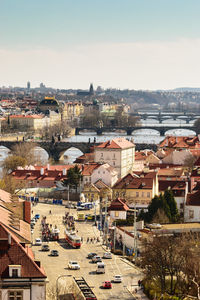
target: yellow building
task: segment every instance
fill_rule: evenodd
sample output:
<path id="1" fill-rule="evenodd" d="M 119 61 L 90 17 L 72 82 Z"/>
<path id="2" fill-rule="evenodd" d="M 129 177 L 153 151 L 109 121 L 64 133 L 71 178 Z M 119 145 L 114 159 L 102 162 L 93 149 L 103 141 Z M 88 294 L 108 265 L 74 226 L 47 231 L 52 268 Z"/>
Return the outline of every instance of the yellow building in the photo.
<path id="1" fill-rule="evenodd" d="M 112 197 L 112 189 L 103 182 L 100 180 L 97 181 L 97 182 L 93 184 L 89 183 L 84 185 L 84 188 L 83 193 L 86 199 L 88 199 L 89 203 L 90 202 L 96 201 L 101 199 L 99 198 L 106 199 L 111 199 Z"/>
<path id="2" fill-rule="evenodd" d="M 63 120 L 73 121 L 75 119 L 79 118 L 80 115 L 83 114 L 84 110 L 84 108 L 82 104 L 82 102 L 75 101 L 73 102 L 67 102 L 65 103 L 63 108 L 62 115 Z"/>
<path id="3" fill-rule="evenodd" d="M 138 208 L 146 208 L 149 204 L 154 196 L 159 194 L 158 193 L 158 180 L 157 173 L 155 172 L 151 172 L 144 174 L 143 172 L 140 176 L 133 174 L 129 174 L 127 175 L 123 178 L 119 180 L 118 181 L 113 187 L 113 199 L 117 198 L 118 197 L 125 199 L 126 199 L 128 205 L 132 207 L 136 206 Z"/>

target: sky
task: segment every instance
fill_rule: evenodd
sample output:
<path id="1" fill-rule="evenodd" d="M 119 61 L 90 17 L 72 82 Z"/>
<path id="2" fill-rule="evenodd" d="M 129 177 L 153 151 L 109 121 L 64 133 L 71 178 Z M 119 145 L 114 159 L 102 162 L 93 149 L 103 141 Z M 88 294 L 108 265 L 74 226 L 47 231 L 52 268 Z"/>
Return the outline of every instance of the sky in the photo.
<path id="1" fill-rule="evenodd" d="M 179 87 L 200 87 L 200 20 L 199 16 L 200 6 L 200 0 L 56 0 L 0 0 L 0 86 L 26 86 L 27 81 L 31 81 L 31 87 L 39 86 L 41 82 L 50 87 L 68 89 L 72 88 L 88 89 L 92 82 L 95 87 L 100 86 L 107 88 L 155 90 L 160 89 L 171 89 Z"/>

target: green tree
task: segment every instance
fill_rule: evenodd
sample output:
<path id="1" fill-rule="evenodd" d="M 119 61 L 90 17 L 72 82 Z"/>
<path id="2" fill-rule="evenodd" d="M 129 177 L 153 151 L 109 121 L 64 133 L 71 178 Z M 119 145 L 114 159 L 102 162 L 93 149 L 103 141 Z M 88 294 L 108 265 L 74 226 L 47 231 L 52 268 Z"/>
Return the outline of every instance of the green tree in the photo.
<path id="1" fill-rule="evenodd" d="M 172 222 L 176 222 L 177 221 L 178 213 L 177 205 L 173 195 L 173 193 L 171 189 L 167 189 L 164 193 L 164 197 L 170 210 L 171 220 Z"/>
<path id="2" fill-rule="evenodd" d="M 68 186 L 70 188 L 75 187 L 76 191 L 78 186 L 81 182 L 83 177 L 82 174 L 81 169 L 77 166 L 79 165 L 75 165 L 75 167 L 70 168 L 67 172 L 67 179 L 64 179 L 63 182 L 63 186 Z"/>
<path id="3" fill-rule="evenodd" d="M 16 167 L 25 167 L 23 166 L 27 165 L 27 161 L 26 158 L 20 156 L 14 155 L 10 155 L 12 156 L 8 156 L 5 160 L 3 164 L 3 167 L 7 172 L 12 171 L 16 169 L 18 168 Z"/>

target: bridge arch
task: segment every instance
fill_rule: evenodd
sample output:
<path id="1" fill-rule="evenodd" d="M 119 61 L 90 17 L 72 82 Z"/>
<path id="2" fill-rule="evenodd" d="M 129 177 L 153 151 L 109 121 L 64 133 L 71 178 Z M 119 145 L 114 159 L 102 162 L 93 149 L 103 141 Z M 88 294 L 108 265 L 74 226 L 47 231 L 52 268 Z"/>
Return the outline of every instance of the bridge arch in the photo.
<path id="1" fill-rule="evenodd" d="M 192 135 L 190 136 L 194 135 L 195 137 L 196 133 L 193 129 L 191 130 L 187 128 L 175 128 L 173 129 L 168 130 L 163 134 L 165 135 L 169 135 L 184 136 L 189 136 Z"/>
<path id="2" fill-rule="evenodd" d="M 147 135 L 158 135 L 159 137 L 160 133 L 159 130 L 157 130 L 153 128 L 145 128 L 143 129 L 136 129 L 132 131 L 131 135 L 142 135 L 140 134 Z"/>
<path id="3" fill-rule="evenodd" d="M 64 150 L 60 152 L 59 159 L 60 160 L 61 160 L 67 163 L 73 163 L 76 159 L 78 157 L 84 154 L 79 148 L 75 147 L 69 147 L 69 148 Z"/>

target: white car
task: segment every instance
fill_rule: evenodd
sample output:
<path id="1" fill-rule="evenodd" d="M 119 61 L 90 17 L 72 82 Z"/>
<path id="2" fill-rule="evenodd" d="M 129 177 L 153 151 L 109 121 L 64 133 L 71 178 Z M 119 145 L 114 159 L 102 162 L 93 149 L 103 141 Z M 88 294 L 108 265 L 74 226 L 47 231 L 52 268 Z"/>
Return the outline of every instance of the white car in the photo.
<path id="1" fill-rule="evenodd" d="M 78 262 L 74 261 L 69 261 L 68 266 L 69 269 L 76 270 L 80 269 L 80 264 L 79 266 Z"/>
<path id="2" fill-rule="evenodd" d="M 110 259 L 112 258 L 112 254 L 110 252 L 106 252 L 103 254 L 103 258 Z"/>
<path id="3" fill-rule="evenodd" d="M 37 246 L 41 246 L 42 244 L 42 240 L 40 238 L 36 238 L 35 241 L 35 245 Z"/>
<path id="4" fill-rule="evenodd" d="M 121 275 L 115 275 L 113 281 L 115 283 L 121 283 L 122 282 L 122 278 Z"/>

